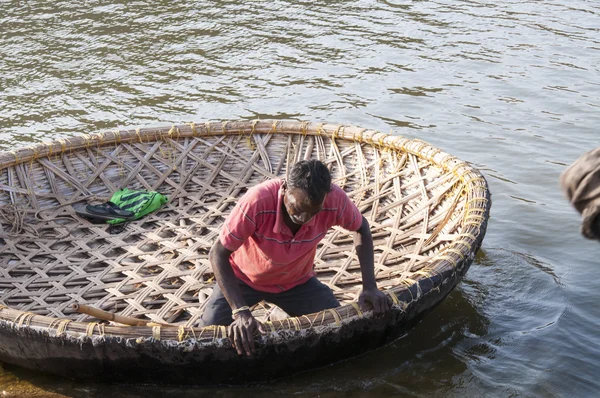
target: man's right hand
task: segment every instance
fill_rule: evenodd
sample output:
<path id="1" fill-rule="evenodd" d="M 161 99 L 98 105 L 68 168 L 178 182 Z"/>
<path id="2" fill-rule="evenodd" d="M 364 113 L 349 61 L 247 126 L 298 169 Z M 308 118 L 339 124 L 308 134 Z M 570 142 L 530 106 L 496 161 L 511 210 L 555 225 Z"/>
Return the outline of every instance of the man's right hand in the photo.
<path id="1" fill-rule="evenodd" d="M 245 353 L 249 356 L 255 352 L 254 339 L 253 335 L 258 328 L 260 333 L 265 333 L 262 324 L 253 317 L 250 311 L 243 311 L 238 313 L 233 321 L 228 328 L 228 337 L 239 355 L 243 355 Z"/>

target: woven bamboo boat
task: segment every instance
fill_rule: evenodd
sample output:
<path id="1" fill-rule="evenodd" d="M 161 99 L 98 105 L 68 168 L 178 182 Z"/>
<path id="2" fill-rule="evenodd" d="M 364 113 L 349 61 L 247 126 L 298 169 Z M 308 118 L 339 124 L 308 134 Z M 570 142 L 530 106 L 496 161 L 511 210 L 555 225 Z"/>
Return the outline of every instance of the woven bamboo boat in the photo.
<path id="1" fill-rule="evenodd" d="M 192 384 L 232 384 L 266 380 L 329 364 L 386 344 L 401 335 L 422 315 L 439 303 L 454 288 L 471 263 L 485 235 L 491 201 L 485 178 L 466 163 L 426 143 L 356 127 L 289 121 L 241 121 L 208 123 L 87 135 L 0 153 L 0 361 L 73 378 Z M 370 310 L 356 305 L 361 285 L 360 270 L 349 232 L 334 227 L 319 246 L 315 266 L 318 277 L 332 288 L 342 307 L 296 318 L 276 316 L 267 303 L 254 310 L 264 321 L 269 333 L 256 337 L 257 353 L 251 357 L 238 356 L 227 339 L 225 327 L 195 327 L 215 283 L 207 255 L 221 224 L 240 196 L 249 188 L 267 179 L 282 178 L 294 162 L 310 157 L 321 159 L 330 167 L 334 181 L 348 193 L 370 223 L 375 245 L 375 269 L 378 285 L 394 303 L 390 315 L 376 319 Z M 73 203 L 105 199 L 121 187 L 161 191 L 170 199 L 165 207 L 115 233 L 106 224 L 94 224 L 74 214 Z M 104 321 L 73 310 L 78 305 L 86 305 L 140 321 L 140 327 Z"/>

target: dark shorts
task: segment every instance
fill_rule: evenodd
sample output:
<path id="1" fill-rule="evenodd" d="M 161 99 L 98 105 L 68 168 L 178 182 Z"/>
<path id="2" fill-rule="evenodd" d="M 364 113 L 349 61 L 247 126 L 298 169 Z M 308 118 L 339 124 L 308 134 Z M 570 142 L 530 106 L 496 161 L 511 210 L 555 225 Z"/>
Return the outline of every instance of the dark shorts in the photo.
<path id="1" fill-rule="evenodd" d="M 241 281 L 239 281 L 239 286 L 246 303 L 250 307 L 263 300 L 269 302 L 278 306 L 291 316 L 298 316 L 321 311 L 325 309 L 340 307 L 340 305 L 330 288 L 323 284 L 315 276 L 303 284 L 286 291 L 279 293 L 268 293 L 255 290 L 250 287 Z M 232 321 L 231 315 L 232 311 L 219 286 L 216 283 L 214 289 L 210 297 L 200 320 L 199 327 L 211 325 L 229 325 Z"/>

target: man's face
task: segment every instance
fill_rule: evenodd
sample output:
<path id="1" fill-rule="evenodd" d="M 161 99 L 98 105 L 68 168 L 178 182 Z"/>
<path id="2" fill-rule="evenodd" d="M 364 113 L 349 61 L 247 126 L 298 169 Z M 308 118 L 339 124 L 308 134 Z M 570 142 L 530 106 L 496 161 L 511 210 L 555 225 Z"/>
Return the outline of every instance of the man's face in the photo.
<path id="1" fill-rule="evenodd" d="M 297 188 L 290 188 L 286 186 L 284 190 L 283 200 L 285 208 L 293 223 L 300 225 L 307 223 L 318 213 L 322 210 L 324 201 L 316 204 L 311 201 L 308 195 L 304 190 Z"/>

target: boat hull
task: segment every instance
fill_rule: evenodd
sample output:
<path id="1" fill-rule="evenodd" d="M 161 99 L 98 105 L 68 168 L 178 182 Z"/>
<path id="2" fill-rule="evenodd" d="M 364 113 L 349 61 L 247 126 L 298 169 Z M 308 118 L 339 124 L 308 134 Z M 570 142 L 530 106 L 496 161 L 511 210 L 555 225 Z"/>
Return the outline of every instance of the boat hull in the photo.
<path id="1" fill-rule="evenodd" d="M 288 336 L 281 342 L 257 339 L 257 352 L 251 357 L 241 356 L 223 339 L 216 344 L 204 344 L 194 343 L 190 340 L 182 343 L 152 339 L 129 339 L 111 336 L 53 336 L 43 329 L 39 331 L 29 327 L 18 327 L 13 322 L 0 321 L 0 361 L 26 368 L 68 378 L 120 382 L 160 383 L 178 385 L 228 385 L 270 381 L 351 358 L 394 341 L 413 327 L 418 320 L 443 300 L 457 284 L 472 262 L 470 257 L 454 272 L 448 271 L 437 276 L 432 280 L 423 280 L 398 297 L 402 301 L 410 302 L 421 290 L 421 297 L 414 301 L 404 310 L 393 309 L 387 316 L 377 319 L 358 319 L 321 333 L 294 332 L 296 336 Z"/>

